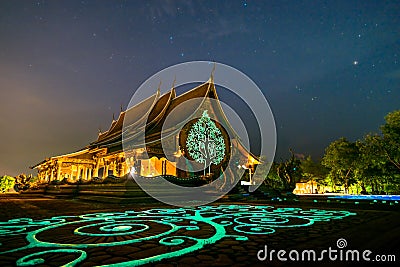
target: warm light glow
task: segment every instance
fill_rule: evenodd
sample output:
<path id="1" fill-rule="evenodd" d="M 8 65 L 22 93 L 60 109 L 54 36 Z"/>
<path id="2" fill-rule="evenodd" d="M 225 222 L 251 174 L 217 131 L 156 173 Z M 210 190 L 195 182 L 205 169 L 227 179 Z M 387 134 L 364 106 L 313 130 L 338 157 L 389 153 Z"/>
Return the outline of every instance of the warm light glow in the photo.
<path id="1" fill-rule="evenodd" d="M 180 148 L 179 150 L 178 148 L 178 151 L 174 152 L 174 156 L 177 157 L 181 157 L 183 155 Z"/>
<path id="2" fill-rule="evenodd" d="M 257 160 L 253 157 L 250 155 L 248 157 L 248 165 L 256 165 L 261 164 L 261 162 Z"/>
<path id="3" fill-rule="evenodd" d="M 141 164 L 140 175 L 146 177 L 153 177 L 163 175 L 171 175 L 176 176 L 176 164 L 175 162 L 171 162 L 169 161 L 165 158 L 158 159 L 157 157 L 153 157 L 147 160 L 143 159 L 141 160 Z"/>
<path id="4" fill-rule="evenodd" d="M 137 173 L 136 168 L 133 166 L 132 165 L 130 173 L 132 177 L 136 177 L 135 176 Z"/>

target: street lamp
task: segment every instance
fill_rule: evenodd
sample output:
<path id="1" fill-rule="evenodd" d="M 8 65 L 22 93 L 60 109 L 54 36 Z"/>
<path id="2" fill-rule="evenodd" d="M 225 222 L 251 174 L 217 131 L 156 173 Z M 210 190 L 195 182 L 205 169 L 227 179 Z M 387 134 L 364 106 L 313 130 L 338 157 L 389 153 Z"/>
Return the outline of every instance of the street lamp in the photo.
<path id="1" fill-rule="evenodd" d="M 238 165 L 239 170 L 240 169 L 242 168 L 246 170 L 249 170 L 249 182 L 245 181 L 241 181 L 241 185 L 254 185 L 254 182 L 252 180 L 252 169 L 248 167 L 245 165 Z"/>

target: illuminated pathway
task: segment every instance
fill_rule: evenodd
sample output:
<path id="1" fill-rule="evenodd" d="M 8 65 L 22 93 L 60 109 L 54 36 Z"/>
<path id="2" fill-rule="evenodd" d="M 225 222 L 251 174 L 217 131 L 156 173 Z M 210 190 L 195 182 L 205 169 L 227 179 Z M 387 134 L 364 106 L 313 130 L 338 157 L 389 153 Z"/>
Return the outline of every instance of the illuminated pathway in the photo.
<path id="1" fill-rule="evenodd" d="M 123 257 L 115 257 L 110 264 L 103 262 L 103 266 L 135 266 L 180 256 L 202 249 L 206 245 L 213 244 L 223 239 L 244 242 L 252 235 L 267 235 L 284 228 L 307 227 L 318 221 L 329 221 L 333 219 L 339 219 L 356 214 L 345 211 L 333 211 L 312 209 L 308 210 L 303 210 L 299 208 L 275 208 L 271 206 L 231 205 L 220 205 L 218 206 L 203 206 L 195 208 L 157 209 L 107 213 L 95 213 L 76 216 L 60 216 L 42 220 L 34 220 L 27 218 L 12 219 L 7 222 L 0 222 L 0 257 L 7 257 L 14 260 L 17 266 L 27 266 L 39 264 L 50 264 L 55 261 L 66 266 L 72 266 L 84 264 L 104 250 L 122 251 Z"/>

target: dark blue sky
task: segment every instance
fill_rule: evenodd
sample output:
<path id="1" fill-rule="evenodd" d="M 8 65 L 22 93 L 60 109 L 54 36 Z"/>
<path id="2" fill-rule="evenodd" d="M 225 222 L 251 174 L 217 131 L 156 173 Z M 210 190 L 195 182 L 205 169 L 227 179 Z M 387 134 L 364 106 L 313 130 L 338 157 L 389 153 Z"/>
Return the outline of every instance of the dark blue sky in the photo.
<path id="1" fill-rule="evenodd" d="M 377 132 L 385 114 L 400 108 L 400 3 L 396 1 L 348 1 L 82 1 L 1 1 L 0 6 L 0 139 L 2 143 L 0 151 L 0 172 L 13 175 L 28 171 L 27 167 L 50 156 L 73 151 L 86 145 L 97 137 L 98 128 L 107 129 L 114 113 L 118 114 L 121 104 L 126 107 L 136 88 L 150 76 L 168 66 L 187 61 L 206 60 L 221 62 L 241 70 L 256 82 L 268 99 L 276 120 L 278 137 L 277 157 L 287 157 L 289 146 L 296 152 L 319 157 L 330 142 L 342 136 L 354 140 L 371 131 Z"/>

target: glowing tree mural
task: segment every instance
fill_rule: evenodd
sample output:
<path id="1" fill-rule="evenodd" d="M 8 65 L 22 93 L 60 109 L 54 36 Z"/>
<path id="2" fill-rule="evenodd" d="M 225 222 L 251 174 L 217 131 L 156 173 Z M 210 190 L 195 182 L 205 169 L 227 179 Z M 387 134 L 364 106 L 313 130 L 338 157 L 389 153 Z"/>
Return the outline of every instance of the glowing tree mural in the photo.
<path id="1" fill-rule="evenodd" d="M 212 164 L 218 165 L 217 164 L 221 163 L 225 155 L 225 143 L 222 134 L 220 130 L 216 125 L 210 118 L 206 109 L 202 115 L 202 116 L 197 122 L 193 124 L 189 131 L 186 142 L 186 146 L 189 154 L 196 162 L 204 164 L 204 176 L 208 165 L 208 173 L 210 173 L 211 165 Z"/>

